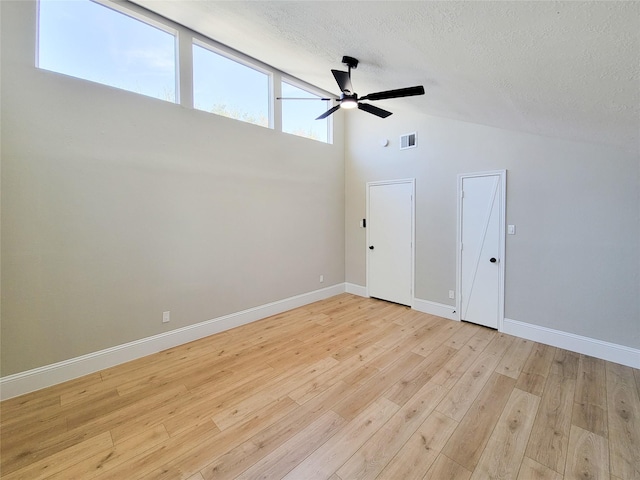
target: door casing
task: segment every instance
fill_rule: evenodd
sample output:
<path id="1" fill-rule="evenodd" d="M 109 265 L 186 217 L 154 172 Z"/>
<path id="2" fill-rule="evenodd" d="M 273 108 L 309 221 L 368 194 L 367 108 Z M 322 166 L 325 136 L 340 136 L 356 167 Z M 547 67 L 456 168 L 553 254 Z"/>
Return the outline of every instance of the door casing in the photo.
<path id="1" fill-rule="evenodd" d="M 413 307 L 415 296 L 415 220 L 415 178 L 409 178 L 407 179 L 402 179 L 381 181 L 367 182 L 366 187 L 366 218 L 370 219 L 370 187 L 375 186 L 380 186 L 398 184 L 411 184 L 411 257 L 410 261 L 411 265 L 410 285 L 411 293 L 411 307 Z M 370 273 L 369 256 L 369 251 L 368 246 L 371 245 L 370 232 L 369 228 L 366 228 L 366 268 L 367 290 L 367 296 L 370 296 L 369 289 L 370 282 L 369 277 Z"/>
<path id="2" fill-rule="evenodd" d="M 462 283 L 462 254 L 461 250 L 462 244 L 462 197 L 463 179 L 491 176 L 499 176 L 499 182 L 498 188 L 500 193 L 499 218 L 499 243 L 498 248 L 500 260 L 498 266 L 498 331 L 503 331 L 504 315 L 505 265 L 506 265 L 505 248 L 506 216 L 506 170 L 495 170 L 491 171 L 459 174 L 457 178 L 457 228 L 456 261 L 457 265 L 456 272 L 456 309 L 458 320 L 462 321 L 462 305 L 461 301 Z"/>

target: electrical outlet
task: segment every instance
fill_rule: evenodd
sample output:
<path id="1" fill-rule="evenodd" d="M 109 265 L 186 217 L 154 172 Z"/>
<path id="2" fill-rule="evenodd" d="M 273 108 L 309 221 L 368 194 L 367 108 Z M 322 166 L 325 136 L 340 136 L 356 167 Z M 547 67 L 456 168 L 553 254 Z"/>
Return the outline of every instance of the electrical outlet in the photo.
<path id="1" fill-rule="evenodd" d="M 454 290 L 449 290 L 449 299 L 453 299 L 455 298 L 455 294 Z"/>
<path id="2" fill-rule="evenodd" d="M 320 275 L 319 279 L 320 283 L 323 283 L 324 281 L 324 276 L 322 275 Z"/>
<path id="3" fill-rule="evenodd" d="M 162 322 L 164 323 L 168 323 L 170 320 L 170 311 L 165 311 L 164 313 L 163 311 L 163 315 Z"/>

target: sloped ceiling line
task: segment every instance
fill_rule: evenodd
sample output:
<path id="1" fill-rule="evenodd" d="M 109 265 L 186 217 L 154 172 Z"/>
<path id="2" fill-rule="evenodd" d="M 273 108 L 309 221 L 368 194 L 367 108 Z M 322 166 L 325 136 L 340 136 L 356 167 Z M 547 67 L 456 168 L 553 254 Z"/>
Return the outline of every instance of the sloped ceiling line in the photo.
<path id="1" fill-rule="evenodd" d="M 134 0 L 140 5 L 311 84 L 337 94 L 330 68 L 342 68 L 340 60 L 344 54 L 361 59 L 353 85 L 359 93 L 377 91 L 423 83 L 428 93 L 422 97 L 385 101 L 384 108 L 394 111 L 404 109 L 512 130 L 579 141 L 601 143 L 638 153 L 640 142 L 640 2 L 602 1 L 573 2 L 533 1 L 498 2 L 436 1 L 335 2 L 323 1 L 244 1 Z"/>

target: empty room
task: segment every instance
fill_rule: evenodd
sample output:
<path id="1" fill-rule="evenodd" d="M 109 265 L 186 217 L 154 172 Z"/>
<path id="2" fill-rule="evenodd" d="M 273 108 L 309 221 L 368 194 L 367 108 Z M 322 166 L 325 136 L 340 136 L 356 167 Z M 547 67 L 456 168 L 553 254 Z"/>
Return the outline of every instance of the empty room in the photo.
<path id="1" fill-rule="evenodd" d="M 165 479 L 410 480 L 640 480 L 640 1 L 387 1 L 0 0 L 0 477 L 4 480 Z"/>

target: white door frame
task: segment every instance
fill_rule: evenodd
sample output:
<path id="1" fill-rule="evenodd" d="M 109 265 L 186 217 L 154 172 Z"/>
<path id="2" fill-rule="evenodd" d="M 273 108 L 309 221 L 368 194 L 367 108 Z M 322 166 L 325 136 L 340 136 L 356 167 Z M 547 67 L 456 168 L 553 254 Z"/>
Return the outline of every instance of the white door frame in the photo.
<path id="1" fill-rule="evenodd" d="M 366 218 L 370 219 L 370 194 L 369 189 L 373 186 L 400 184 L 411 184 L 411 273 L 411 277 L 410 281 L 411 289 L 411 305 L 412 309 L 415 302 L 415 228 L 415 178 L 408 178 L 406 179 L 389 180 L 383 181 L 367 182 L 366 187 Z M 366 233 L 366 294 L 369 298 L 369 275 L 370 271 L 369 264 L 369 250 L 368 246 L 370 246 L 369 229 L 365 227 Z"/>
<path id="2" fill-rule="evenodd" d="M 456 308 L 458 320 L 461 321 L 462 312 L 461 309 L 462 271 L 461 251 L 462 241 L 462 189 L 463 179 L 470 178 L 499 175 L 500 188 L 499 235 L 499 261 L 498 270 L 499 274 L 498 287 L 498 331 L 503 332 L 504 315 L 505 265 L 506 201 L 506 170 L 489 171 L 463 174 L 458 174 L 457 179 L 457 235 L 456 262 L 457 266 L 456 271 Z"/>

